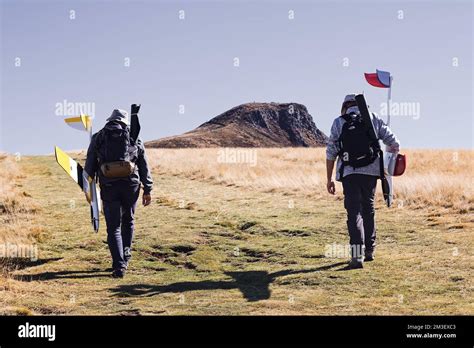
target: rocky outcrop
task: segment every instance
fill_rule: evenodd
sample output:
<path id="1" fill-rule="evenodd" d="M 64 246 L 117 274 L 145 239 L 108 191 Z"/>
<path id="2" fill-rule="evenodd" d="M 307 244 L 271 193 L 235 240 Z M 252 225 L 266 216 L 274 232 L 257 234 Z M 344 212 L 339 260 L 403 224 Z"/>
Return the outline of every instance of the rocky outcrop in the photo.
<path id="1" fill-rule="evenodd" d="M 193 130 L 181 135 L 164 138 L 146 143 L 147 147 L 167 148 L 210 147 L 311 147 L 324 146 L 327 141 L 327 136 L 317 128 L 311 116 L 304 105 L 296 103 L 248 103 L 233 108 L 212 119 Z"/>

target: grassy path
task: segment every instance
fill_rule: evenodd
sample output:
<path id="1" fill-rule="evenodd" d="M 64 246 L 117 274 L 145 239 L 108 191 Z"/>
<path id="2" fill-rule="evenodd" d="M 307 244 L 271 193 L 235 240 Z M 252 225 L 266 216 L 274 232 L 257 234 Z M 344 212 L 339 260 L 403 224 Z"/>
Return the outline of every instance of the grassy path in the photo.
<path id="1" fill-rule="evenodd" d="M 193 180 L 177 176 L 155 175 L 156 186 L 152 206 L 138 208 L 133 258 L 126 279 L 118 280 L 109 277 L 110 258 L 107 246 L 104 218 L 98 234 L 92 233 L 89 223 L 89 212 L 82 194 L 55 163 L 54 157 L 26 157 L 20 164 L 27 175 L 21 184 L 41 207 L 36 222 L 43 230 L 38 246 L 40 260 L 12 273 L 1 302 L 10 311 L 44 314 L 111 314 L 115 315 L 180 314 L 473 314 L 472 253 L 472 230 L 454 228 L 448 223 L 433 223 L 436 219 L 408 209 L 395 209 L 390 213 L 384 208 L 378 209 L 379 245 L 376 261 L 367 265 L 363 270 L 343 271 L 346 259 L 325 257 L 325 245 L 335 243 L 347 243 L 344 211 L 340 200 L 331 198 L 315 200 L 300 195 L 277 192 L 263 192 Z"/>

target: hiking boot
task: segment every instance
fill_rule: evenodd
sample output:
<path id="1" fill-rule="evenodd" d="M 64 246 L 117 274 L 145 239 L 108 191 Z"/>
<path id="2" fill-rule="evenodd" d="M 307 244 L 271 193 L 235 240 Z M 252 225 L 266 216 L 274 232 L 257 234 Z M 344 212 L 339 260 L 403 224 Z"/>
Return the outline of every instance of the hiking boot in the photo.
<path id="1" fill-rule="evenodd" d="M 125 271 L 126 269 L 124 268 L 120 268 L 122 269 L 117 269 L 112 272 L 112 277 L 115 278 L 123 278 L 125 275 Z"/>
<path id="2" fill-rule="evenodd" d="M 129 262 L 132 256 L 131 252 L 131 248 L 129 247 L 125 247 L 124 250 L 124 259 L 126 264 L 125 268 L 127 269 L 128 268 Z"/>
<path id="3" fill-rule="evenodd" d="M 364 261 L 365 261 L 369 262 L 374 260 L 375 256 L 374 258 L 374 252 L 373 250 L 371 251 L 366 251 L 365 253 L 365 257 Z"/>
<path id="4" fill-rule="evenodd" d="M 356 258 L 352 258 L 348 265 L 348 269 L 358 269 L 363 268 L 363 263 L 360 259 Z"/>

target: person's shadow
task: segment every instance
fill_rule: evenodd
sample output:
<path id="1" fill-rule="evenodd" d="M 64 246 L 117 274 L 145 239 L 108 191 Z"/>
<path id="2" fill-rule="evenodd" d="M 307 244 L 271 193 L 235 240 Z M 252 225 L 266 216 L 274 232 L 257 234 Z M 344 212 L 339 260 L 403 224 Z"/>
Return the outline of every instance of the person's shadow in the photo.
<path id="1" fill-rule="evenodd" d="M 62 258 L 58 257 L 54 258 L 49 258 L 37 259 L 33 260 L 28 258 L 10 258 L 0 257 L 0 267 L 1 267 L 10 271 L 20 270 L 28 268 L 33 267 L 39 266 L 47 263 L 61 260 Z"/>
<path id="2" fill-rule="evenodd" d="M 115 296 L 125 297 L 132 296 L 144 296 L 148 297 L 164 293 L 179 293 L 187 291 L 206 290 L 215 290 L 219 289 L 224 290 L 235 289 L 239 289 L 244 297 L 249 301 L 253 302 L 270 298 L 271 292 L 269 286 L 276 278 L 289 275 L 316 272 L 327 270 L 347 263 L 345 261 L 333 264 L 316 268 L 301 270 L 284 270 L 272 273 L 265 271 L 224 272 L 234 280 L 226 280 L 214 281 L 208 280 L 193 282 L 179 282 L 166 285 L 135 284 L 127 285 L 120 285 L 110 290 L 115 294 Z"/>
<path id="3" fill-rule="evenodd" d="M 49 272 L 51 271 L 34 274 L 17 274 L 13 275 L 14 279 L 27 282 L 34 281 L 38 281 L 60 279 L 78 279 L 91 278 L 106 277 L 110 277 L 110 273 L 103 270 L 97 269 L 93 269 L 91 270 L 62 271 Z"/>

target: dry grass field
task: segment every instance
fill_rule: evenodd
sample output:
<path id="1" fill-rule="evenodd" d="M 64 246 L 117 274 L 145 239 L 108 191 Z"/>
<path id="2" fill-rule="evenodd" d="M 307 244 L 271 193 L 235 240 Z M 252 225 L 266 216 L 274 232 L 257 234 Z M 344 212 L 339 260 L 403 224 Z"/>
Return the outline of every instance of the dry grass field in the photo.
<path id="1" fill-rule="evenodd" d="M 279 190 L 283 192 L 299 192 L 312 197 L 327 197 L 326 190 L 325 148 L 259 149 L 240 149 L 235 152 L 235 163 L 228 163 L 234 161 L 233 153 L 229 153 L 227 163 L 219 160 L 223 149 L 204 149 L 148 150 L 148 156 L 159 173 L 171 173 L 198 180 L 206 180 L 225 185 L 230 185 L 266 191 Z M 474 210 L 474 199 L 473 170 L 474 156 L 472 151 L 464 150 L 457 151 L 449 150 L 409 150 L 404 152 L 408 159 L 408 170 L 406 175 L 394 178 L 395 188 L 395 204 L 400 205 L 407 205 L 411 207 L 449 209 L 451 213 L 465 214 Z"/>
<path id="2" fill-rule="evenodd" d="M 334 197 L 325 192 L 324 149 L 286 149 L 157 149 L 147 151 L 156 184 L 151 207 L 137 209 L 137 228 L 132 264 L 124 280 L 111 279 L 104 218 L 98 235 L 91 232 L 88 207 L 81 192 L 56 163 L 53 156 L 25 157 L 18 161 L 3 154 L 0 158 L 3 170 L 0 174 L 1 214 L 0 238 L 2 243 L 36 243 L 38 250 L 38 260 L 4 259 L 0 279 L 0 314 L 16 314 L 208 315 L 227 314 L 274 315 L 435 314 L 474 314 L 473 274 L 474 260 L 472 151 L 408 150 L 408 170 L 402 177 L 394 178 L 396 204 L 388 210 L 377 195 L 378 244 L 376 260 L 360 270 L 345 271 L 346 258 L 327 255 L 328 246 L 346 244 L 348 240 L 340 184 Z M 82 161 L 85 153 L 77 153 L 72 156 Z"/>
<path id="3" fill-rule="evenodd" d="M 32 216 L 37 212 L 38 208 L 37 204 L 33 200 L 19 181 L 24 178 L 24 174 L 20 170 L 17 160 L 12 156 L 0 153 L 0 168 L 2 168 L 0 175 L 0 243 L 19 243 L 30 242 L 39 236 L 41 229 L 36 226 L 32 223 Z"/>

